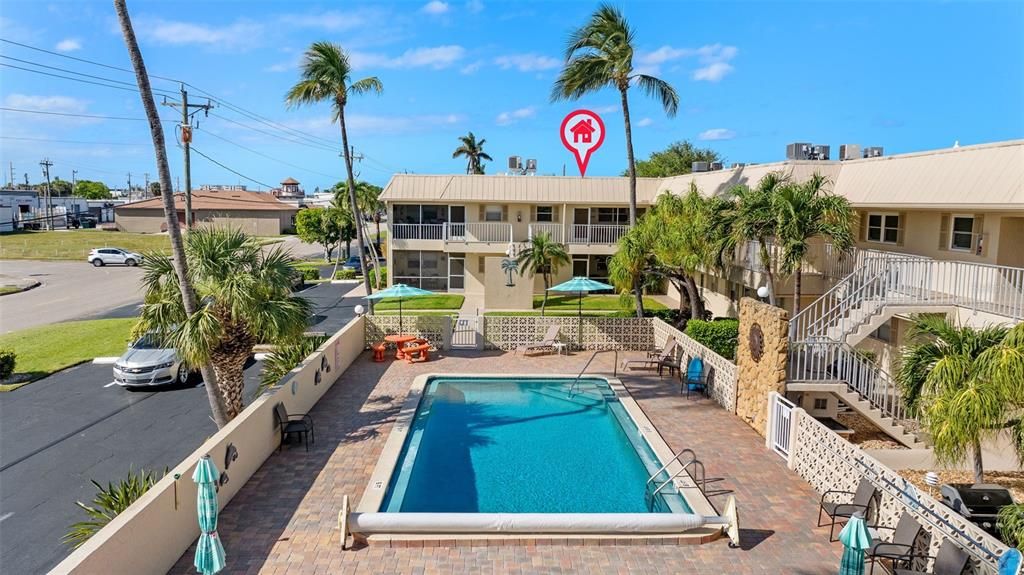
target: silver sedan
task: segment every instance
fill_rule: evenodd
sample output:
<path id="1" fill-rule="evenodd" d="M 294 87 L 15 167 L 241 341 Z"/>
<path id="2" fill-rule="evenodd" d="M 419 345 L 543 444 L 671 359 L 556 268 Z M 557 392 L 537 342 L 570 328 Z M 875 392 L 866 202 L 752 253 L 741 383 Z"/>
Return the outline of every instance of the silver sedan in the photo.
<path id="1" fill-rule="evenodd" d="M 115 363 L 113 369 L 114 381 L 119 385 L 128 387 L 160 385 L 172 383 L 187 384 L 191 377 L 191 370 L 172 348 L 166 348 L 158 344 L 153 336 L 147 334 L 131 344 L 128 349 Z"/>

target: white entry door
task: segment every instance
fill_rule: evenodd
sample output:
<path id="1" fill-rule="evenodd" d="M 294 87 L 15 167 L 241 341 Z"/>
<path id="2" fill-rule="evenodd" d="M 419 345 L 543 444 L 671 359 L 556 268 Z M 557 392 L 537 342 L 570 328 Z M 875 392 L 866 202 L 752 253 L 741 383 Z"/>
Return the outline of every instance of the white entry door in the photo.
<path id="1" fill-rule="evenodd" d="M 448 290 L 454 292 L 459 292 L 464 291 L 465 285 L 465 257 L 448 257 Z"/>

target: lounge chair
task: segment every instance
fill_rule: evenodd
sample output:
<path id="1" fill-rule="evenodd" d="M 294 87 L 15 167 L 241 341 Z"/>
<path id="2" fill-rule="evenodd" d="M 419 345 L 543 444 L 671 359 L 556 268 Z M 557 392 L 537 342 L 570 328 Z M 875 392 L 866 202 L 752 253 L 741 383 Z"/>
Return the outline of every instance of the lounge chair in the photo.
<path id="1" fill-rule="evenodd" d="M 551 351 L 555 351 L 555 344 L 559 342 L 559 336 L 560 326 L 556 325 L 552 325 L 548 329 L 544 336 L 540 341 L 521 346 L 516 351 L 525 353 L 531 351 L 546 350 Z"/>
<path id="2" fill-rule="evenodd" d="M 822 513 L 827 514 L 830 520 L 830 541 L 835 541 L 835 527 L 838 519 L 847 520 L 856 512 L 863 512 L 866 518 L 873 501 L 877 498 L 877 489 L 866 479 L 862 477 L 855 492 L 839 490 L 828 490 L 821 497 L 818 521 L 818 527 L 825 525 L 822 521 Z M 829 500 L 830 496 L 841 495 L 852 495 L 850 502 L 842 503 Z"/>
<path id="3" fill-rule="evenodd" d="M 648 352 L 647 357 L 642 359 L 629 359 L 622 362 L 621 369 L 624 370 L 631 368 L 657 368 L 660 376 L 662 371 L 663 367 L 671 365 L 674 360 L 674 353 L 677 345 L 676 341 L 673 337 L 669 337 L 666 341 L 664 348 L 659 351 Z"/>
<path id="4" fill-rule="evenodd" d="M 707 374 L 705 374 L 703 359 L 698 355 L 689 360 L 685 374 L 682 378 L 682 386 L 685 386 L 688 399 L 692 392 L 698 392 L 703 395 L 707 395 Z M 681 388 L 680 393 L 682 393 L 682 387 Z"/>
<path id="5" fill-rule="evenodd" d="M 967 553 L 950 540 L 947 539 L 942 542 L 936 556 L 933 558 L 929 556 L 914 556 L 914 558 L 927 559 L 934 559 L 934 563 L 931 571 L 920 571 L 912 569 L 895 569 L 894 575 L 960 575 L 966 567 L 969 560 Z"/>
<path id="6" fill-rule="evenodd" d="M 899 561 L 908 565 L 914 554 L 914 545 L 923 528 L 911 514 L 904 512 L 900 517 L 895 528 L 883 526 L 874 526 L 875 529 L 884 529 L 893 531 L 892 541 L 887 541 L 876 538 L 872 541 L 871 545 L 866 551 L 866 557 L 871 563 L 870 573 L 873 573 L 876 562 L 881 559 L 888 559 L 894 567 Z"/>
<path id="7" fill-rule="evenodd" d="M 312 418 L 307 414 L 293 415 L 289 415 L 283 403 L 278 403 L 274 408 L 275 417 L 280 427 L 281 433 L 281 442 L 278 447 L 280 451 L 286 438 L 290 435 L 296 434 L 302 436 L 307 453 L 311 434 L 313 443 L 315 443 L 315 432 Z"/>

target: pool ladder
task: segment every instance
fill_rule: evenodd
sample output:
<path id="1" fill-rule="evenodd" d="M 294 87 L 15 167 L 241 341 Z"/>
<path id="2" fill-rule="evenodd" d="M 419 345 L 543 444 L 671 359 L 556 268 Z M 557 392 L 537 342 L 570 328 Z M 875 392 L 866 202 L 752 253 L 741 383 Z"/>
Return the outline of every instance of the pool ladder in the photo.
<path id="1" fill-rule="evenodd" d="M 676 477 L 687 471 L 692 467 L 694 471 L 691 475 L 701 492 L 705 492 L 706 482 L 706 473 L 704 465 L 697 457 L 694 451 L 688 448 L 685 448 L 676 454 L 650 477 L 645 485 L 645 497 L 649 506 L 652 506 L 659 492 L 674 481 Z M 678 460 L 682 465 L 679 471 L 670 475 L 668 479 L 659 484 L 658 483 L 652 493 L 651 488 L 659 474 L 665 471 L 669 465 Z M 685 455 L 690 455 L 684 464 L 681 459 Z M 696 474 L 699 472 L 699 480 Z"/>
<path id="2" fill-rule="evenodd" d="M 574 392 L 582 376 L 597 355 L 603 353 L 611 352 L 615 355 L 613 370 L 613 376 L 617 376 L 618 357 L 617 350 L 611 349 L 606 350 L 599 350 L 594 352 L 583 367 L 574 380 L 569 389 L 568 394 L 570 398 L 574 396 Z"/>

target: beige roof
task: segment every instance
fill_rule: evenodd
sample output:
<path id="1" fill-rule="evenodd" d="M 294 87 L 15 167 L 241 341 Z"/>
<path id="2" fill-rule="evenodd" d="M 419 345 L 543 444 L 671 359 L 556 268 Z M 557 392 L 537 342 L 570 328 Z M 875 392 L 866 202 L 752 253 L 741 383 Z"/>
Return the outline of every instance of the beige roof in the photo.
<path id="1" fill-rule="evenodd" d="M 842 162 L 840 177 L 835 181 L 834 192 L 846 197 L 856 206 L 901 207 L 919 207 L 923 204 L 945 207 L 952 207 L 1024 210 L 1024 140 L 1005 142 Z"/>
<path id="2" fill-rule="evenodd" d="M 817 172 L 831 179 L 834 193 L 847 197 L 854 206 L 930 209 L 956 208 L 1009 210 L 1024 210 L 1024 140 L 1004 142 L 848 161 L 790 161 L 746 166 L 666 178 L 638 178 L 638 203 L 648 204 L 660 193 L 686 193 L 692 181 L 704 195 L 718 195 L 739 184 L 754 186 L 766 173 L 782 170 L 796 180 L 804 180 Z M 628 200 L 628 179 L 623 177 L 506 176 L 502 175 L 395 175 L 385 189 L 382 198 L 387 201 L 438 202 L 466 202 L 489 201 L 534 203 L 625 204 Z"/>
<path id="3" fill-rule="evenodd" d="M 387 185 L 381 197 L 385 201 L 453 202 L 499 201 L 511 203 L 538 203 L 542 202 L 592 204 L 626 204 L 629 197 L 629 182 L 627 178 L 617 177 L 588 177 L 479 175 L 414 175 L 396 174 Z M 638 203 L 644 204 L 652 201 L 658 189 L 659 178 L 639 178 L 637 184 Z"/>
<path id="4" fill-rule="evenodd" d="M 296 206 L 279 201 L 272 195 L 268 193 L 241 191 L 193 191 L 191 195 L 192 199 L 192 209 L 197 210 L 257 210 L 266 211 L 299 210 Z M 157 197 L 122 205 L 115 208 L 117 211 L 135 209 L 159 209 L 163 207 L 162 199 Z M 179 193 L 174 196 L 176 209 L 184 210 L 184 193 Z"/>

